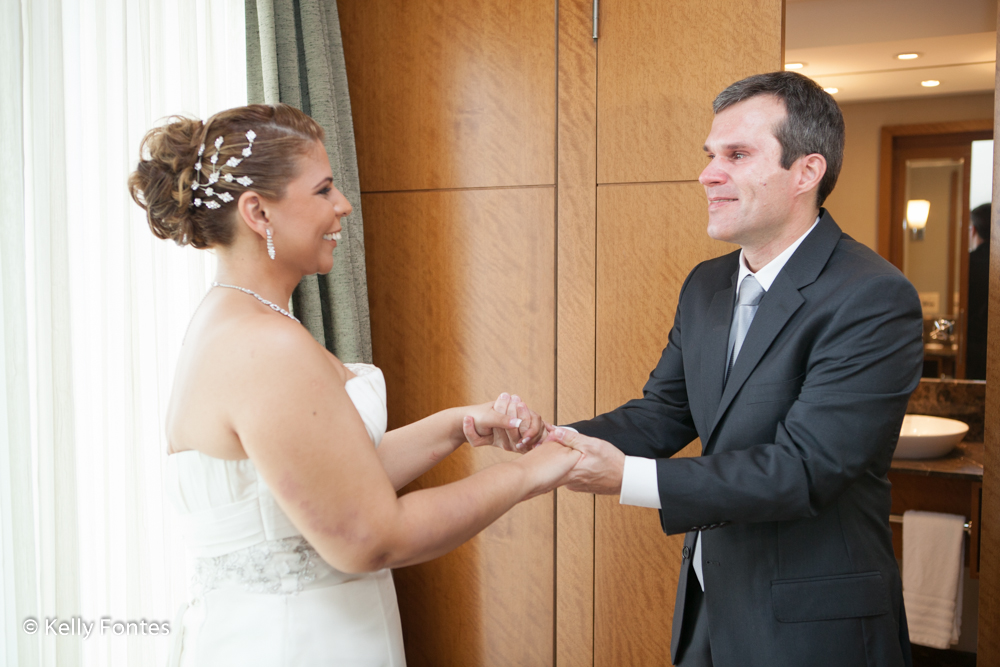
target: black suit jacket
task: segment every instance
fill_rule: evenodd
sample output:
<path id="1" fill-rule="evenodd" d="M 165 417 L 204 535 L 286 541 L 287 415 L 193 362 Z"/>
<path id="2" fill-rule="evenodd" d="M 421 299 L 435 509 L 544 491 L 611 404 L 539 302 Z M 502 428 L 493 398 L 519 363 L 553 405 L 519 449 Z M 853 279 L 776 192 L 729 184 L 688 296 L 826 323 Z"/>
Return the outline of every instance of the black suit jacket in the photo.
<path id="1" fill-rule="evenodd" d="M 969 254 L 968 302 L 966 360 L 966 379 L 986 379 L 989 284 L 989 242 L 984 242 Z"/>
<path id="2" fill-rule="evenodd" d="M 843 233 L 827 212 L 821 210 L 821 220 L 788 261 L 762 299 L 727 384 L 724 378 L 739 252 L 701 263 L 690 273 L 683 287 L 667 346 L 639 398 L 594 419 L 572 425 L 582 433 L 610 441 L 626 454 L 657 459 L 662 528 L 668 534 L 701 530 L 705 592 L 714 663 L 721 667 L 909 666 L 910 652 L 898 570 L 889 529 L 890 485 L 886 477 L 909 396 L 919 380 L 922 364 L 922 322 L 919 298 L 906 277 L 876 254 Z M 687 533 L 674 615 L 672 657 L 676 660 L 695 532 Z M 704 455 L 690 458 L 668 458 L 699 436 Z"/>

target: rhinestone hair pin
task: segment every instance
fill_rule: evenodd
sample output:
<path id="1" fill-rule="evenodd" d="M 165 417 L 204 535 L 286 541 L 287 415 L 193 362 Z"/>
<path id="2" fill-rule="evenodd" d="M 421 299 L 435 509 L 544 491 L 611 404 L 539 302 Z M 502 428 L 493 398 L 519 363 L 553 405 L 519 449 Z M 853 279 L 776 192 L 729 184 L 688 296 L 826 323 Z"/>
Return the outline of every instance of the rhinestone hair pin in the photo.
<path id="1" fill-rule="evenodd" d="M 197 161 L 194 166 L 196 174 L 196 181 L 190 186 L 195 193 L 200 189 L 204 192 L 205 199 L 196 196 L 191 204 L 196 207 L 204 206 L 210 209 L 218 209 L 222 205 L 218 202 L 227 203 L 232 202 L 234 198 L 228 191 L 218 191 L 214 187 L 220 178 L 228 183 L 237 183 L 247 188 L 254 182 L 247 176 L 236 176 L 230 171 L 222 172 L 223 167 L 235 168 L 246 158 L 252 154 L 252 148 L 256 133 L 252 130 L 248 130 L 245 135 L 249 143 L 242 151 L 242 159 L 235 156 L 229 158 L 223 166 L 218 165 L 219 155 L 224 141 L 222 136 L 217 137 L 214 143 L 215 153 L 209 158 L 212 168 L 206 183 L 202 184 L 200 180 L 205 144 L 201 144 L 198 153 Z M 213 196 L 220 201 L 207 198 Z"/>

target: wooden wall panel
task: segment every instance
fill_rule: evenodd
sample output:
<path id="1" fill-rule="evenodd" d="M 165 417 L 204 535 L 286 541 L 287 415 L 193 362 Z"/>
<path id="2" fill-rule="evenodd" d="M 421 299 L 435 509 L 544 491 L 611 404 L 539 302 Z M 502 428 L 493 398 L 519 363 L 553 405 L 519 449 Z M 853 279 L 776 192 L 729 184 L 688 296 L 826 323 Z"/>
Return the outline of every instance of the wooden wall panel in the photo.
<path id="1" fill-rule="evenodd" d="M 362 192 L 420 189 L 555 184 L 555 2 L 548 0 L 339 0 L 338 4 L 347 65 Z"/>
<path id="2" fill-rule="evenodd" d="M 672 0 L 668 3 L 645 0 L 617 0 L 600 4 L 599 103 L 598 107 L 599 183 L 608 183 L 695 180 L 705 164 L 702 147 L 712 121 L 711 101 L 729 84 L 748 75 L 778 69 L 782 62 L 783 0 Z"/>
<path id="3" fill-rule="evenodd" d="M 606 412 L 641 394 L 641 389 L 667 343 L 681 286 L 688 273 L 698 262 L 734 250 L 734 246 L 711 240 L 706 233 L 707 209 L 704 191 L 698 182 L 604 186 L 598 187 L 597 378 L 597 413 Z M 595 537 L 595 667 L 669 665 L 671 622 L 684 536 L 664 537 L 655 510 L 620 506 L 617 497 L 597 497 Z M 701 454 L 697 441 L 678 454 L 684 456 Z"/>
<path id="4" fill-rule="evenodd" d="M 598 188 L 597 391 L 597 410 L 600 414 L 642 394 L 641 389 L 666 344 L 683 281 L 698 262 L 732 251 L 737 246 L 712 240 L 707 235 L 707 202 L 703 187 L 698 182 L 602 186 Z"/>
<path id="5" fill-rule="evenodd" d="M 378 194 L 363 195 L 369 296 L 371 306 L 374 361 L 386 374 L 390 429 L 446 407 L 490 400 L 503 391 L 518 393 L 539 412 L 550 416 L 554 409 L 555 278 L 554 273 L 554 188 L 541 188 Z M 549 494 L 521 504 L 465 546 L 436 561 L 395 571 L 409 667 L 452 665 L 551 665 L 553 656 L 554 576 L 554 496 Z M 438 486 L 515 454 L 464 447 L 410 487 Z"/>
<path id="6" fill-rule="evenodd" d="M 982 486 L 982 523 L 980 548 L 980 591 L 978 653 L 978 664 L 984 667 L 1000 667 L 1000 245 L 1000 164 L 1000 151 L 995 151 L 994 156 L 988 328 L 988 338 L 984 476 Z M 1000 68 L 995 79 L 995 96 L 994 136 L 1000 136 Z M 998 29 L 1000 29 L 1000 12 L 998 12 Z M 1000 55 L 1000 41 L 996 50 Z"/>
<path id="7" fill-rule="evenodd" d="M 569 423 L 595 416 L 596 234 L 596 161 L 597 45 L 592 38 L 592 0 L 562 0 L 559 4 L 558 144 L 557 207 L 558 212 L 557 285 L 557 423 Z M 560 667 L 588 667 L 593 664 L 594 544 L 594 496 L 560 489 L 557 493 L 556 570 L 556 665 Z"/>

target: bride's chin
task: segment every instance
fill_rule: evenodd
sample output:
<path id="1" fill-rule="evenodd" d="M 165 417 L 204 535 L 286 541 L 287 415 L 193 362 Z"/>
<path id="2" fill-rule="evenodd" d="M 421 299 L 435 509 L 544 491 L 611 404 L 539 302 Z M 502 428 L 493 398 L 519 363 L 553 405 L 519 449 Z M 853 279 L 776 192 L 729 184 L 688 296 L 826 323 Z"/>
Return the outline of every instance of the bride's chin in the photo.
<path id="1" fill-rule="evenodd" d="M 334 263 L 333 258 L 320 262 L 318 266 L 317 273 L 321 275 L 329 274 L 333 267 Z"/>

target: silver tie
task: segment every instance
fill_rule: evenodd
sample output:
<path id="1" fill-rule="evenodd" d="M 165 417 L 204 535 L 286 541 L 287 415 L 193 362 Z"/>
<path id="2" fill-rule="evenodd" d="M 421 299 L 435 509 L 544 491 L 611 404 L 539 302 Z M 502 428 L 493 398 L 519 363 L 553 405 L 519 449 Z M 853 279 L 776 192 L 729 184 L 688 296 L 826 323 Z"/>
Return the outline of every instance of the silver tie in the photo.
<path id="1" fill-rule="evenodd" d="M 765 292 L 753 275 L 747 275 L 742 282 L 739 292 L 729 339 L 730 354 L 726 372 L 726 382 L 736 360 L 756 312 L 760 301 Z"/>

